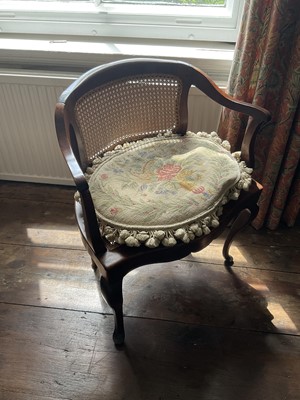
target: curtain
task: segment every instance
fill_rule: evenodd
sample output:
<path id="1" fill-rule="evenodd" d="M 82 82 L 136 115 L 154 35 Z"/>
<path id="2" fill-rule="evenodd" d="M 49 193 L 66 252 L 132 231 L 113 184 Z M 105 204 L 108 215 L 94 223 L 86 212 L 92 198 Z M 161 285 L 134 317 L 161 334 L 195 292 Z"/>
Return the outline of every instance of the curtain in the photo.
<path id="1" fill-rule="evenodd" d="M 293 226 L 299 213 L 300 201 L 300 90 L 300 0 L 246 0 L 240 31 L 235 51 L 234 59 L 229 79 L 228 92 L 235 98 L 256 104 L 269 110 L 272 115 L 272 120 L 258 135 L 255 146 L 255 169 L 253 177 L 263 184 L 264 189 L 260 199 L 260 212 L 252 224 L 258 229 L 264 225 L 271 229 L 276 229 L 281 220 L 289 226 Z M 225 108 L 222 113 L 219 128 L 219 136 L 230 141 L 234 150 L 240 146 L 246 122 L 237 114 Z"/>

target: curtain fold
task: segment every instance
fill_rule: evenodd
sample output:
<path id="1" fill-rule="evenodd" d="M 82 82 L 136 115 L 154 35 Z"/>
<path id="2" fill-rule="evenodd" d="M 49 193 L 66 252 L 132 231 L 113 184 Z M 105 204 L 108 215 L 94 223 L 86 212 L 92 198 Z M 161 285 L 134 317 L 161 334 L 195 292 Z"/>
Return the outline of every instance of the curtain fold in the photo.
<path id="1" fill-rule="evenodd" d="M 282 219 L 290 226 L 294 224 L 299 213 L 300 203 L 300 28 L 300 0 L 246 0 L 240 32 L 235 51 L 234 59 L 228 83 L 228 92 L 234 97 L 264 107 L 272 113 L 272 120 L 258 135 L 255 146 L 255 165 L 254 178 L 260 181 L 264 187 L 260 200 L 260 211 L 253 224 L 257 229 L 265 225 L 271 229 L 275 229 Z M 219 136 L 230 141 L 234 150 L 240 147 L 242 138 L 245 128 L 246 120 L 234 112 L 224 109 L 221 118 L 219 128 Z"/>

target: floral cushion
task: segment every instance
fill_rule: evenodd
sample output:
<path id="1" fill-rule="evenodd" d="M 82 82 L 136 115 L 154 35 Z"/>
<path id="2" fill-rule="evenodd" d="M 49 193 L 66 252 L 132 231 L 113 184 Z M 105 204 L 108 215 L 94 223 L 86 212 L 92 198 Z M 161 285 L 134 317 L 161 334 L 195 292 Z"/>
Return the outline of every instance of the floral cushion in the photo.
<path id="1" fill-rule="evenodd" d="M 173 246 L 179 241 L 188 242 L 198 236 L 209 233 L 211 229 L 218 226 L 218 218 L 222 212 L 222 206 L 231 199 L 237 199 L 241 189 L 247 190 L 251 182 L 251 170 L 239 159 L 240 153 L 231 154 L 229 142 L 221 140 L 215 132 L 209 134 L 202 132 L 196 133 L 188 132 L 185 136 L 180 136 L 169 133 L 117 146 L 114 151 L 108 152 L 102 157 L 95 159 L 91 168 L 85 171 L 99 223 L 101 234 L 111 242 L 133 246 L 144 244 L 148 247 Z"/>

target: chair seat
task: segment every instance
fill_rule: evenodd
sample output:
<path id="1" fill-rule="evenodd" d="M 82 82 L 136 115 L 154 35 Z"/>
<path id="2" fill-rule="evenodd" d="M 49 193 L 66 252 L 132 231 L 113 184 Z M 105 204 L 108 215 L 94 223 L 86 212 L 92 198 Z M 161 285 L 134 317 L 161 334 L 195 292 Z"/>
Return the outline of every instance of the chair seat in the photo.
<path id="1" fill-rule="evenodd" d="M 101 234 L 110 242 L 135 246 L 145 245 L 152 248 L 160 245 L 173 246 L 179 241 L 188 242 L 198 236 L 209 233 L 211 229 L 218 226 L 218 218 L 222 213 L 222 206 L 232 199 L 237 200 L 241 190 L 247 190 L 251 182 L 251 171 L 240 158 L 240 153 L 230 153 L 230 144 L 226 141 L 222 141 L 215 132 L 208 134 L 204 132 L 195 133 L 189 132 L 183 136 L 168 133 L 117 146 L 115 150 L 95 159 L 91 168 L 86 171 L 90 191 L 94 204 Z"/>

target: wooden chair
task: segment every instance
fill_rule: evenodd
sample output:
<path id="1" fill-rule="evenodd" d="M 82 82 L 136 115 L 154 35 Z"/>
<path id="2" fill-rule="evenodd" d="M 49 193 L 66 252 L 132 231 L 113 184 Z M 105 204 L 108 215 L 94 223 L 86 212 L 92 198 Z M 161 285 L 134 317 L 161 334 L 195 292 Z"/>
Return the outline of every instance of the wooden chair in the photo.
<path id="1" fill-rule="evenodd" d="M 100 280 L 102 293 L 114 312 L 115 324 L 113 339 L 116 345 L 121 345 L 124 341 L 122 281 L 125 275 L 132 270 L 146 264 L 167 262 L 182 258 L 207 246 L 231 224 L 223 250 L 226 265 L 233 265 L 233 260 L 229 253 L 229 248 L 235 234 L 258 214 L 257 202 L 262 189 L 260 184 L 251 179 L 248 191 L 241 190 L 238 199 L 223 202 L 221 208 L 223 212 L 213 221 L 210 215 L 208 230 L 203 220 L 197 222 L 202 234 L 192 225 L 165 231 L 159 227 L 155 230 L 152 226 L 148 232 L 136 230 L 135 220 L 131 230 L 112 226 L 105 220 L 101 228 L 101 218 L 88 182 L 91 166 L 93 171 L 102 160 L 110 160 L 112 154 L 121 157 L 135 151 L 135 143 L 143 143 L 145 156 L 149 156 L 148 149 L 153 140 L 176 140 L 185 142 L 187 135 L 188 110 L 187 103 L 189 91 L 192 85 L 221 105 L 249 116 L 248 122 L 241 148 L 241 158 L 249 167 L 253 167 L 253 149 L 255 137 L 261 126 L 270 119 L 268 111 L 256 106 L 235 100 L 218 88 L 206 74 L 186 63 L 174 61 L 150 59 L 130 59 L 99 66 L 84 74 L 63 92 L 56 106 L 55 114 L 57 135 L 61 150 L 75 182 L 79 197 L 75 203 L 76 217 L 83 242 L 92 259 L 93 268 L 98 270 L 101 276 Z M 151 166 L 154 160 L 148 160 L 147 181 L 151 180 Z M 109 178 L 105 172 L 96 178 L 106 184 Z M 199 190 L 193 192 L 200 193 L 205 190 L 201 185 Z M 144 236 L 151 239 L 146 246 Z M 119 231 L 117 235 L 112 238 L 111 233 Z M 166 177 L 161 175 L 159 185 Z M 111 207 L 112 218 L 116 209 Z M 130 158 L 126 158 L 126 165 L 130 162 Z M 138 210 L 136 215 L 144 214 Z M 137 178 L 141 179 L 141 170 Z M 118 189 L 118 195 L 124 191 Z M 164 132 L 169 132 L 165 139 Z M 142 206 L 140 201 L 136 207 Z M 104 161 L 105 169 L 108 164 Z M 186 209 L 190 209 L 188 203 Z"/>

